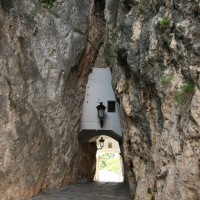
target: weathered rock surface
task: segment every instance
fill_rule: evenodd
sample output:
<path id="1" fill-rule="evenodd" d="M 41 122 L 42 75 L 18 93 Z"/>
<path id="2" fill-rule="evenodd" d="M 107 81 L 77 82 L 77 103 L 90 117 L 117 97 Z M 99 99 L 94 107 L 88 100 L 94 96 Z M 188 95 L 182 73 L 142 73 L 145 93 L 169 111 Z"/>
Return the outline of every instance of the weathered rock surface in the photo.
<path id="1" fill-rule="evenodd" d="M 130 188 L 134 199 L 138 199 L 147 200 L 152 198 L 165 200 L 176 199 L 191 200 L 200 198 L 200 194 L 199 190 L 200 180 L 199 176 L 200 170 L 200 115 L 200 80 L 199 76 L 200 64 L 199 54 L 200 34 L 200 18 L 199 13 L 200 9 L 199 1 L 151 1 L 139 0 L 137 1 L 120 1 L 124 4 L 118 10 L 118 29 L 116 42 L 118 45 L 118 53 L 113 69 L 113 84 L 121 106 L 121 116 L 123 128 L 124 140 L 125 158 L 127 166 Z"/>
<path id="2" fill-rule="evenodd" d="M 125 159 L 130 188 L 134 199 L 148 200 L 152 198 L 166 200 L 191 200 L 200 199 L 199 187 L 200 183 L 200 140 L 200 77 L 200 32 L 200 6 L 198 0 L 185 1 L 153 0 L 111 0 L 69 1 L 57 0 L 52 8 L 42 5 L 36 0 L 25 1 L 0 0 L 0 172 L 0 199 L 5 200 L 11 199 L 18 200 L 27 199 L 43 191 L 76 183 L 81 173 L 86 181 L 91 178 L 93 171 L 87 169 L 95 165 L 92 159 L 87 168 L 85 160 L 92 158 L 95 153 L 95 149 L 86 145 L 79 149 L 78 134 L 81 111 L 87 77 L 92 67 L 103 67 L 107 65 L 112 68 L 113 84 L 120 107 L 121 118 L 123 129 Z M 84 167 L 80 168 L 79 160 Z"/>
<path id="3" fill-rule="evenodd" d="M 80 165 L 78 174 L 79 178 L 79 182 L 90 182 L 94 180 L 94 178 L 96 167 L 96 157 L 97 147 L 95 142 L 90 142 L 92 143 L 84 143 L 80 144 L 80 152 L 81 152 L 79 165 Z"/>
<path id="4" fill-rule="evenodd" d="M 1 0 L 0 21 L 0 110 L 0 200 L 12 199 L 19 200 L 26 199 L 41 192 L 64 185 L 74 184 L 77 180 L 78 174 L 79 147 L 78 142 L 78 137 L 79 121 L 81 114 L 81 108 L 84 95 L 84 86 L 87 78 L 86 73 L 82 75 L 81 80 L 77 77 L 82 73 L 82 68 L 79 67 L 80 62 L 88 66 L 92 61 L 90 58 L 83 62 L 83 58 L 88 52 L 84 50 L 88 44 L 87 39 L 89 30 L 90 18 L 89 19 L 90 7 L 88 1 L 59 1 L 51 10 L 42 6 L 36 1 L 5 1 Z"/>

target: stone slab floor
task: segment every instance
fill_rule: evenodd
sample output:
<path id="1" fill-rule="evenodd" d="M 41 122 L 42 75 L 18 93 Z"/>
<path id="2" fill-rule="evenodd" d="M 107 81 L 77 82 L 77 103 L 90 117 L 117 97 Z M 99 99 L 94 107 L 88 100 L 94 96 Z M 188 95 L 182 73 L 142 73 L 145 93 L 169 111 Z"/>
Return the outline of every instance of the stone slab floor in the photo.
<path id="1" fill-rule="evenodd" d="M 115 200 L 131 200 L 129 189 L 127 184 L 126 183 L 118 182 L 112 183 L 114 182 L 92 182 L 88 183 L 82 183 L 75 185 L 67 187 L 54 191 L 50 191 L 46 193 L 42 194 L 31 199 L 32 200 Z"/>

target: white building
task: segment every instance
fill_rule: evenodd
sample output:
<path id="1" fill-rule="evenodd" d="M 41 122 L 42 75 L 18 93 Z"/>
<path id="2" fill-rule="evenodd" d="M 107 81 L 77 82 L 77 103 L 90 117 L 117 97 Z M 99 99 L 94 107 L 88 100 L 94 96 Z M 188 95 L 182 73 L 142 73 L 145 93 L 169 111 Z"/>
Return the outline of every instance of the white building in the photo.
<path id="1" fill-rule="evenodd" d="M 95 141 L 101 135 L 106 135 L 111 137 L 119 142 L 120 142 L 122 137 L 122 133 L 118 111 L 117 104 L 114 93 L 111 83 L 111 75 L 110 68 L 93 68 L 93 72 L 89 75 L 88 84 L 87 82 L 85 97 L 83 105 L 82 116 L 79 137 L 79 141 L 82 142 Z M 101 127 L 100 120 L 98 117 L 97 109 L 96 107 L 101 103 L 99 102 L 103 102 L 104 106 L 106 106 L 105 115 L 104 120 L 103 127 Z"/>

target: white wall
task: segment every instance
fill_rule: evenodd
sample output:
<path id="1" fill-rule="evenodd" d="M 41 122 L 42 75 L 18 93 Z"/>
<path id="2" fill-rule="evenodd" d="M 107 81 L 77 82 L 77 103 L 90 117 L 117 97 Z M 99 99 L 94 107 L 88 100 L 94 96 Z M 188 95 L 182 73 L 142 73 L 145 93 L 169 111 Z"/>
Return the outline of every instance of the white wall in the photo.
<path id="1" fill-rule="evenodd" d="M 97 152 L 97 154 L 101 154 L 102 152 L 105 153 L 105 152 L 108 153 L 118 153 L 118 155 L 121 151 L 120 150 L 119 143 L 115 140 L 110 137 L 103 135 L 101 135 L 96 141 L 97 147 L 100 148 L 100 142 L 99 141 L 102 136 L 105 141 L 104 142 L 104 146 L 101 150 L 99 149 Z M 112 148 L 108 148 L 108 144 L 111 143 L 112 143 Z"/>
<path id="2" fill-rule="evenodd" d="M 111 85 L 111 75 L 110 68 L 93 68 L 92 72 L 89 76 L 88 82 L 86 88 L 85 99 L 84 99 L 82 115 L 81 123 L 80 132 L 84 130 L 111 130 L 113 131 L 120 136 L 122 136 L 122 134 L 119 117 L 117 105 L 117 101 L 116 104 L 116 112 L 107 112 L 107 102 L 110 101 L 116 101 L 112 86 Z M 106 107 L 105 113 L 104 124 L 102 128 L 101 128 L 100 124 L 100 120 L 99 120 L 96 107 L 99 105 L 99 102 L 103 102 L 103 103 Z"/>

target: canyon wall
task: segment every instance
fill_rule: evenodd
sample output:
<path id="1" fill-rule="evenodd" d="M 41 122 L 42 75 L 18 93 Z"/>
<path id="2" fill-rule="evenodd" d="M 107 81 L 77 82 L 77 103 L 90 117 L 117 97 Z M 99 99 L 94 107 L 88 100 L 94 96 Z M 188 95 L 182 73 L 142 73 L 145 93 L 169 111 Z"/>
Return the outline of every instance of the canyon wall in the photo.
<path id="1" fill-rule="evenodd" d="M 175 1 L 171 0 L 100 0 L 70 1 L 59 0 L 55 1 L 35 0 L 0 0 L 0 181 L 0 200 L 19 200 L 26 199 L 45 191 L 76 183 L 79 177 L 83 180 L 90 180 L 93 173 L 95 148 L 95 144 L 82 144 L 79 149 L 78 136 L 82 106 L 87 78 L 93 67 L 110 67 L 112 71 L 113 85 L 120 110 L 121 122 L 123 130 L 123 142 L 125 167 L 133 199 L 191 200 L 200 199 L 199 187 L 200 183 L 200 141 L 200 94 L 199 90 L 200 82 L 200 32 L 200 6 L 198 0 Z"/>
<path id="2" fill-rule="evenodd" d="M 12 199 L 17 200 L 27 199 L 41 192 L 67 185 L 76 183 L 78 175 L 79 149 L 78 139 L 79 123 L 84 95 L 85 86 L 90 67 L 95 57 L 96 51 L 91 44 L 99 35 L 92 36 L 94 31 L 90 27 L 90 14 L 93 8 L 88 1 L 61 1 L 57 2 L 53 5 L 46 4 L 45 1 L 25 1 L 0 0 L 0 9 L 0 181 L 0 200 Z M 97 30 L 96 24 L 93 29 Z"/>
<path id="3" fill-rule="evenodd" d="M 173 1 L 165 0 L 153 1 L 141 0 L 133 1 L 125 0 L 119 2 L 118 9 L 117 21 L 115 26 L 108 25 L 107 29 L 109 34 L 110 46 L 114 48 L 112 55 L 115 58 L 113 64 L 113 85 L 120 105 L 122 125 L 123 129 L 125 158 L 129 181 L 132 197 L 136 200 L 147 200 L 151 199 L 168 200 L 174 199 L 192 200 L 200 198 L 200 193 L 199 189 L 200 181 L 200 99 L 200 79 L 199 75 L 200 69 L 200 8 L 199 1 Z M 110 11 L 108 17 L 112 21 L 112 12 Z"/>

